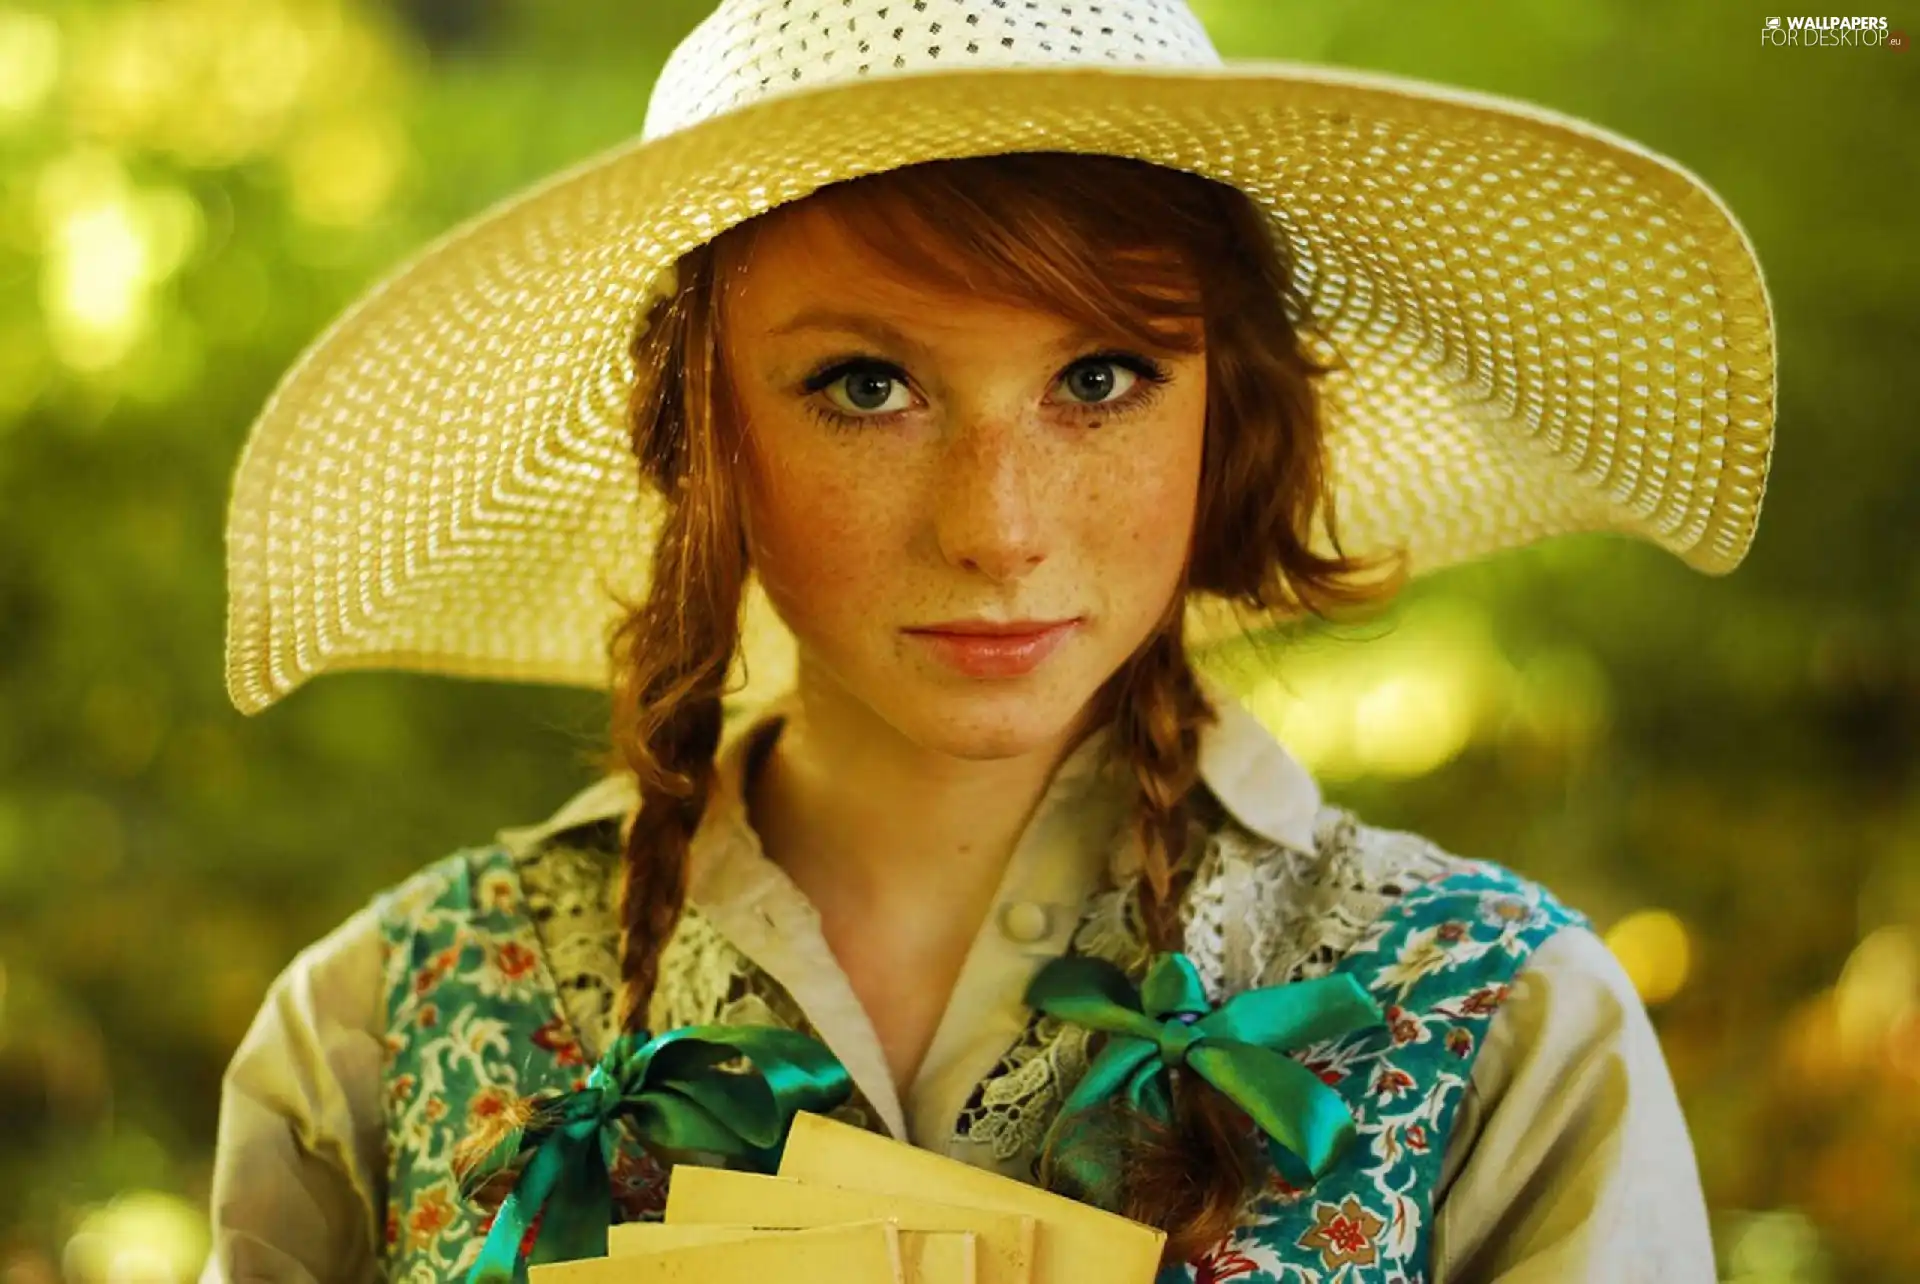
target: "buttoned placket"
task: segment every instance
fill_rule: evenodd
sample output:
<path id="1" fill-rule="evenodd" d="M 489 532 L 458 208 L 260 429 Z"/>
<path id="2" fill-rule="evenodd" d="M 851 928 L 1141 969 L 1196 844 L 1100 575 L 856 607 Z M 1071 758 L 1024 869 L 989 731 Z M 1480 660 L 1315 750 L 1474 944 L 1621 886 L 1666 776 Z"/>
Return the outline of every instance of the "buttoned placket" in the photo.
<path id="1" fill-rule="evenodd" d="M 785 988 L 847 1069 L 892 1136 L 1024 1179 L 1026 1156 L 997 1157 L 953 1135 L 961 1111 L 973 1091 L 1012 1046 L 1032 1012 L 1024 1004 L 1024 985 L 1046 960 L 1065 952 L 1091 893 L 1126 881 L 1137 869 L 1141 849 L 1137 832 L 1124 823 L 1128 793 L 1118 782 L 1122 767 L 1104 756 L 1112 741 L 1105 733 L 1079 747 L 1056 773 L 1007 864 L 995 900 L 973 943 L 905 1103 L 899 1098 L 872 1022 L 826 941 L 817 911 L 784 871 L 765 857 L 747 821 L 739 785 L 745 753 L 791 707 L 791 691 L 729 734 L 721 752 L 711 812 L 693 845 L 688 898 L 736 948 Z M 1210 678 L 1198 675 L 1220 718 L 1200 731 L 1199 775 L 1213 795 L 1251 832 L 1298 851 L 1312 852 L 1321 796 L 1311 776 L 1251 714 Z M 567 826 L 612 816 L 633 817 L 633 777 L 621 773 L 599 781 L 538 827 L 502 831 L 501 839 L 519 849 Z"/>
<path id="2" fill-rule="evenodd" d="M 1011 852 L 989 911 L 972 942 L 928 1048 L 903 1101 L 894 1084 L 877 1032 L 825 937 L 819 913 L 787 872 L 766 857 L 747 819 L 738 786 L 748 746 L 762 729 L 743 735 L 723 768 L 714 817 L 695 860 L 689 897 L 741 953 L 787 991 L 875 1109 L 893 1138 L 1018 1175 L 1022 1157 L 1001 1161 L 954 1131 L 967 1099 L 1021 1035 L 1030 1012 L 1022 1000 L 1027 982 L 1044 962 L 1065 952 L 1086 901 L 1113 867 L 1112 848 L 1129 837 L 1122 833 L 1123 793 L 1103 770 L 1104 737 L 1081 744 L 1055 774 Z"/>

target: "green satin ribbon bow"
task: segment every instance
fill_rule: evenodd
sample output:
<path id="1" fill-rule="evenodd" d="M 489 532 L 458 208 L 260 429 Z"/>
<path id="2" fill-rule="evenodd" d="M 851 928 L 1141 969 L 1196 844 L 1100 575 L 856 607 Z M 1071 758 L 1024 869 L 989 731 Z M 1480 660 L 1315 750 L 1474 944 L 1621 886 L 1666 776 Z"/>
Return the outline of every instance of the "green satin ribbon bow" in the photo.
<path id="1" fill-rule="evenodd" d="M 1285 1052 L 1385 1022 L 1379 1006 L 1351 976 L 1338 975 L 1241 992 L 1216 1008 L 1209 1004 L 1195 966 L 1184 953 L 1157 954 L 1138 990 L 1120 968 L 1102 959 L 1074 955 L 1050 960 L 1031 981 L 1025 997 L 1029 1006 L 1111 1036 L 1056 1117 L 1048 1139 L 1050 1144 L 1067 1118 L 1118 1096 L 1159 1123 L 1171 1123 L 1170 1070 L 1182 1065 L 1240 1105 L 1281 1150 L 1273 1156 L 1289 1180 L 1302 1187 L 1326 1174 L 1356 1132 L 1351 1113 L 1337 1092 Z M 1103 1163 L 1066 1151 L 1058 1162 L 1088 1192 L 1112 1192 L 1113 1179 Z"/>
<path id="2" fill-rule="evenodd" d="M 534 1152 L 503 1202 L 467 1282 L 526 1281 L 528 1265 L 606 1255 L 611 1213 L 610 1174 L 619 1140 L 618 1118 L 630 1119 L 635 1137 L 649 1152 L 698 1152 L 745 1160 L 760 1171 L 773 1172 L 794 1112 L 825 1113 L 851 1096 L 851 1077 L 832 1052 L 811 1036 L 779 1027 L 687 1026 L 649 1038 L 644 1031 L 621 1034 L 594 1068 L 584 1089 L 554 1098 L 534 1119 L 498 1144 L 468 1180 L 469 1185 L 505 1171 L 530 1148 Z M 742 1054 L 754 1064 L 751 1072 L 722 1071 L 716 1068 Z M 520 1250 L 535 1219 L 539 1219 L 537 1238 L 524 1257 Z"/>

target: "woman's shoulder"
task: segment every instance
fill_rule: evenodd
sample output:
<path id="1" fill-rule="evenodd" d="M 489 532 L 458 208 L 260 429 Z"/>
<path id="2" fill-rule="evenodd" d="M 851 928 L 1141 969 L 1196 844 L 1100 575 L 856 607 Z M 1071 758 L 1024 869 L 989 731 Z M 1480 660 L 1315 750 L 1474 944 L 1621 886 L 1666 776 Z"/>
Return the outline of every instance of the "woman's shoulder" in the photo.
<path id="1" fill-rule="evenodd" d="M 517 888 L 511 869 L 512 852 L 497 841 L 463 845 L 439 854 L 409 874 L 373 894 L 365 911 L 386 933 L 458 917 L 465 918 L 514 904 Z"/>

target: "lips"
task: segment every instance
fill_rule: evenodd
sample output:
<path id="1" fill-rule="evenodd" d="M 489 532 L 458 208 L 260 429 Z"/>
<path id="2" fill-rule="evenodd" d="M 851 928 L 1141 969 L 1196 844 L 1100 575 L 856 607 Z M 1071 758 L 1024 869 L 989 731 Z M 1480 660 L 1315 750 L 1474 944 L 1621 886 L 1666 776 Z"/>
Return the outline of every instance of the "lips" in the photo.
<path id="1" fill-rule="evenodd" d="M 909 636 L 920 639 L 937 660 L 966 676 L 981 679 L 1003 679 L 1020 677 L 1035 670 L 1078 628 L 1079 619 L 1054 622 L 949 622 L 932 628 L 907 630 Z"/>

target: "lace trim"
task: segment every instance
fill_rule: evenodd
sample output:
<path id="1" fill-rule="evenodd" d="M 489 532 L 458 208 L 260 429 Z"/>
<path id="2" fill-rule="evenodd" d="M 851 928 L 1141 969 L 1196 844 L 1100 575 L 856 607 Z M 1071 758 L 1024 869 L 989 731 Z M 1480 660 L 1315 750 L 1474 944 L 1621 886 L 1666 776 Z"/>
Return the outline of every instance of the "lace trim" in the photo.
<path id="1" fill-rule="evenodd" d="M 1327 974 L 1355 947 L 1382 913 L 1410 889 L 1472 866 L 1417 835 L 1362 826 L 1351 813 L 1328 805 L 1317 815 L 1314 852 L 1298 851 L 1253 834 L 1216 809 L 1210 814 L 1193 880 L 1182 903 L 1183 943 L 1213 1003 L 1244 990 Z M 1038 1154 L 1048 1126 L 1087 1068 L 1092 1034 L 1036 1012 L 1015 1044 L 975 1090 L 958 1117 L 955 1136 L 985 1146 L 1001 1163 L 1025 1155 L 1029 1178 L 1038 1181 Z M 1105 957 L 1139 980 L 1151 958 L 1138 903 L 1138 876 L 1126 884 L 1092 899 L 1068 952 Z"/>
<path id="2" fill-rule="evenodd" d="M 1343 808 L 1322 807 L 1316 822 L 1314 851 L 1297 851 L 1245 830 L 1216 805 L 1195 807 L 1188 858 L 1198 862 L 1180 909 L 1184 949 L 1194 961 L 1212 1002 L 1247 989 L 1328 974 L 1396 900 L 1420 885 L 1474 866 L 1417 835 L 1365 826 Z M 621 855 L 616 827 L 605 821 L 560 833 L 517 857 L 520 880 L 569 1020 L 595 1057 L 611 1038 L 617 992 L 619 929 L 609 897 L 612 865 Z M 1087 1067 L 1095 1034 L 1036 1011 L 1019 1037 L 971 1094 L 955 1122 L 954 1137 L 982 1146 L 1001 1164 L 1024 1157 L 1035 1181 L 1044 1132 Z M 771 977 L 736 949 L 705 916 L 689 905 L 663 953 L 648 1026 L 657 1031 L 689 1024 L 770 1024 L 818 1035 L 795 1000 Z M 1104 958 L 1138 979 L 1151 961 L 1139 901 L 1139 876 L 1089 897 L 1067 952 Z M 877 1110 L 859 1092 L 835 1114 L 861 1127 L 882 1129 Z"/>
<path id="3" fill-rule="evenodd" d="M 616 821 L 605 821 L 560 832 L 516 856 L 516 866 L 534 928 L 559 988 L 561 1004 L 589 1059 L 596 1059 L 612 1041 L 616 1029 L 620 929 L 611 890 L 614 865 L 623 855 Z M 775 980 L 738 951 L 696 907 L 688 905 L 659 959 L 657 982 L 648 1009 L 648 1029 L 662 1031 L 695 1024 L 772 1025 L 820 1037 L 799 1006 Z M 836 1117 L 868 1129 L 883 1128 L 878 1112 L 856 1087 L 853 1097 L 832 1113 Z"/>
<path id="4" fill-rule="evenodd" d="M 597 1059 L 613 1038 L 619 968 L 619 927 L 607 894 L 612 859 L 618 859 L 618 832 L 611 821 L 564 831 L 516 856 L 515 864 L 528 912 L 558 988 L 562 1008 L 589 1059 Z"/>
<path id="5" fill-rule="evenodd" d="M 1194 913 L 1185 947 L 1199 966 L 1213 1002 L 1243 990 L 1326 975 L 1347 955 L 1387 909 L 1415 887 L 1473 867 L 1473 863 L 1451 855 L 1418 835 L 1364 826 L 1346 810 L 1327 806 L 1316 817 L 1314 852 L 1302 852 L 1270 843 L 1233 825 L 1218 831 L 1210 845 L 1209 864 L 1195 880 Z"/>

